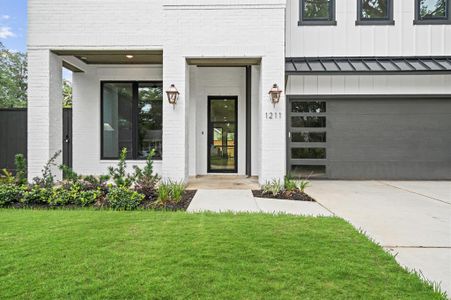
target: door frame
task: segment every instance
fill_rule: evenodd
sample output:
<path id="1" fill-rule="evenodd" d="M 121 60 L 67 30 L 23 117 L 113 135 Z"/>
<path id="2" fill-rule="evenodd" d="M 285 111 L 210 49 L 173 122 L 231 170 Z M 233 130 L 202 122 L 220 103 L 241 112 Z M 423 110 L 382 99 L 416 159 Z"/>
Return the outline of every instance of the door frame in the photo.
<path id="1" fill-rule="evenodd" d="M 207 173 L 238 173 L 238 96 L 208 96 L 207 115 L 207 129 L 208 127 L 207 134 Z M 233 170 L 211 170 L 211 156 L 210 147 L 213 141 L 213 129 L 211 119 L 211 102 L 215 100 L 222 100 L 227 99 L 234 100 L 235 104 L 235 135 L 234 148 L 235 162 Z"/>

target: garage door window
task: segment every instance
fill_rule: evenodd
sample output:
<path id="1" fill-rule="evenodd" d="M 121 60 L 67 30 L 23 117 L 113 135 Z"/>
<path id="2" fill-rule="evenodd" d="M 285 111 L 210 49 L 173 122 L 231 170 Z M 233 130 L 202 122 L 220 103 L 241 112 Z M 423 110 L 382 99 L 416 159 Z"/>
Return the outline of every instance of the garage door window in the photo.
<path id="1" fill-rule="evenodd" d="M 304 101 L 292 99 L 289 103 L 288 108 L 288 118 L 289 122 L 288 127 L 288 171 L 292 177 L 318 177 L 325 176 L 326 172 L 326 144 L 327 140 L 326 117 L 326 102 L 311 100 Z"/>

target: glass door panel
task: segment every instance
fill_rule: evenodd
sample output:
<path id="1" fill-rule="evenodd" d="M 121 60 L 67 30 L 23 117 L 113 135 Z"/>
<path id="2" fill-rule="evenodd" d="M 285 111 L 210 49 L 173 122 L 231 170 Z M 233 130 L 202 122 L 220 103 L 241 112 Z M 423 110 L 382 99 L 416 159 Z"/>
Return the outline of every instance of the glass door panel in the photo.
<path id="1" fill-rule="evenodd" d="M 237 145 L 236 141 L 237 133 L 237 124 L 236 120 L 237 116 L 237 98 L 229 97 L 209 97 L 209 109 L 208 128 L 209 126 L 208 137 L 208 172 L 215 173 L 237 173 Z"/>

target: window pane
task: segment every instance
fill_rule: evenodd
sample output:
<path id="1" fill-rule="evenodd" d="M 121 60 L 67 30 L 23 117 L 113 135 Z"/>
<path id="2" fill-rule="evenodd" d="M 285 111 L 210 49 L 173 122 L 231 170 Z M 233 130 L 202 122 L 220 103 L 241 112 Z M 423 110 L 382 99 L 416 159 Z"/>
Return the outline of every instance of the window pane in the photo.
<path id="1" fill-rule="evenodd" d="M 443 19 L 447 17 L 447 8 L 446 8 L 448 0 L 420 0 L 419 6 L 420 18 L 423 19 Z"/>
<path id="2" fill-rule="evenodd" d="M 326 112 L 326 103 L 324 102 L 292 102 L 292 112 L 299 113 L 321 113 Z"/>
<path id="3" fill-rule="evenodd" d="M 295 133 L 291 133 L 291 141 L 297 143 L 309 143 L 307 142 L 316 143 L 321 143 L 326 142 L 326 132 L 293 132 Z"/>
<path id="4" fill-rule="evenodd" d="M 325 159 L 326 157 L 326 149 L 324 148 L 292 148 L 292 159 Z"/>
<path id="5" fill-rule="evenodd" d="M 326 127 L 326 117 L 292 117 L 292 127 L 300 127 L 311 128 Z"/>
<path id="6" fill-rule="evenodd" d="M 388 19 L 388 5 L 387 5 L 389 0 L 361 0 L 362 2 L 362 6 L 361 17 L 364 19 Z"/>
<path id="7" fill-rule="evenodd" d="M 162 138 L 163 104 L 163 92 L 161 84 L 147 83 L 140 83 L 138 89 L 139 100 L 138 101 L 138 149 L 138 159 L 145 159 L 153 148 L 155 150 L 155 159 L 162 159 Z"/>
<path id="8" fill-rule="evenodd" d="M 133 85 L 130 83 L 105 83 L 103 86 L 103 147 L 103 158 L 118 158 L 122 148 L 127 148 L 128 152 L 128 158 L 132 158 L 132 129 Z"/>
<path id="9" fill-rule="evenodd" d="M 303 19 L 307 20 L 309 19 L 318 20 L 331 20 L 331 13 L 330 11 L 331 5 L 330 5 L 332 0 L 303 0 L 304 2 L 304 14 Z"/>
<path id="10" fill-rule="evenodd" d="M 211 103 L 211 108 L 210 114 L 211 122 L 235 122 L 236 116 L 235 104 L 236 100 L 234 99 L 214 99 Z"/>
<path id="11" fill-rule="evenodd" d="M 290 174 L 292 177 L 299 178 L 308 178 L 306 177 L 312 178 L 316 177 L 323 176 L 326 174 L 326 166 L 322 165 L 292 165 L 290 170 Z"/>

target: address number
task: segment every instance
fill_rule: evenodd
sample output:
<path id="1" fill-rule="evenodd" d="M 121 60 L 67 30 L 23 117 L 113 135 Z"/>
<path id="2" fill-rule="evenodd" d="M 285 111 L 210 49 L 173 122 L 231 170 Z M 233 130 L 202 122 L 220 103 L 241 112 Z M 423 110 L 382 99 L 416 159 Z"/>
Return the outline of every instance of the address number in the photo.
<path id="1" fill-rule="evenodd" d="M 266 119 L 272 120 L 273 119 L 282 119 L 282 113 L 280 112 L 267 112 L 266 115 Z"/>

